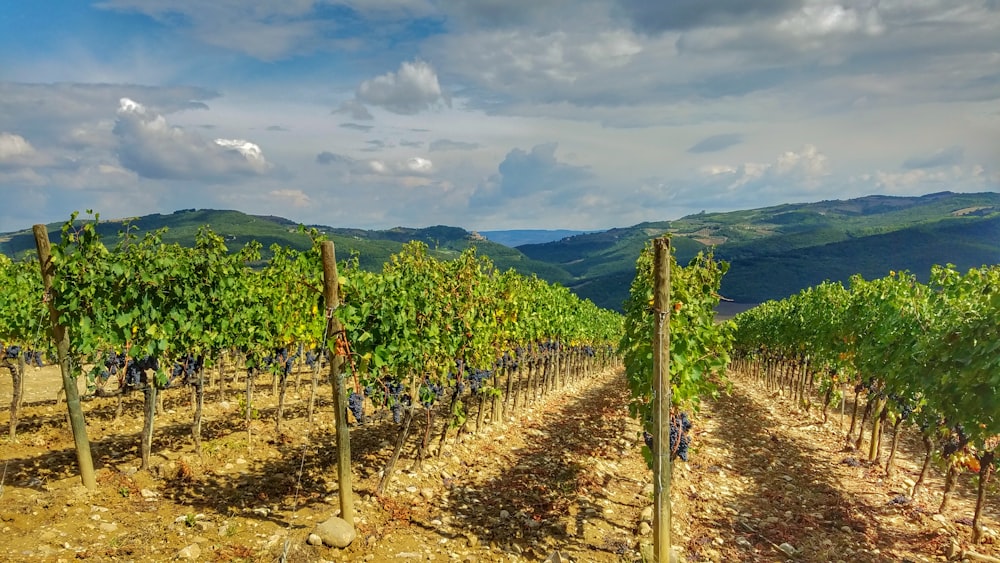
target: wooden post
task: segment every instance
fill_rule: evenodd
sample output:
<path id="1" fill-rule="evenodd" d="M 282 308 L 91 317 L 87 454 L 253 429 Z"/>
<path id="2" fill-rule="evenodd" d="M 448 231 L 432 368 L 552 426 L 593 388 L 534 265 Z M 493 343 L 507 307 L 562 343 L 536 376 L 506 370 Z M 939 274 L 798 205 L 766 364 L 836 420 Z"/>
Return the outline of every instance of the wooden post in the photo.
<path id="1" fill-rule="evenodd" d="M 330 369 L 330 378 L 333 389 L 334 406 L 336 421 L 336 436 L 337 444 L 339 493 L 341 512 L 341 518 L 353 526 L 354 518 L 350 442 L 346 413 L 348 405 L 345 382 L 343 378 L 343 368 L 344 358 L 336 354 L 336 344 L 328 349 Z M 324 241 L 321 246 L 321 253 L 324 276 L 324 297 L 327 319 L 327 341 L 336 343 L 343 329 L 339 320 L 332 313 L 339 305 L 339 288 L 334 245 L 332 241 Z"/>
<path id="2" fill-rule="evenodd" d="M 52 334 L 57 350 L 72 433 L 74 438 L 77 460 L 83 484 L 91 491 L 96 490 L 96 478 L 85 420 L 80 401 L 77 383 L 71 372 L 69 360 L 69 337 L 66 327 L 59 323 L 59 315 L 52 302 L 48 299 L 48 304 Z M 52 260 L 48 235 L 45 225 L 35 224 L 33 229 L 41 270 L 45 295 L 51 296 L 55 266 Z"/>
<path id="3" fill-rule="evenodd" d="M 654 299 L 653 306 L 654 316 L 653 353 L 654 447 L 653 454 L 654 504 L 653 523 L 655 560 L 659 563 L 671 562 L 671 530 L 670 489 L 671 469 L 669 435 L 671 396 L 671 387 L 669 374 L 670 350 L 669 346 L 670 292 L 670 238 L 662 237 L 654 241 Z"/>

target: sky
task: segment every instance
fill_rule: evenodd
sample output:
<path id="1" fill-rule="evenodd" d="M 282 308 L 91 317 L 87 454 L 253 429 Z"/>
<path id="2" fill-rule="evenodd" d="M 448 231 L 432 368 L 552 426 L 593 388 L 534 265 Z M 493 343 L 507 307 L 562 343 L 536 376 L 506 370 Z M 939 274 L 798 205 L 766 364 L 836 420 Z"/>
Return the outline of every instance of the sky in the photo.
<path id="1" fill-rule="evenodd" d="M 67 219 L 73 210 L 93 209 L 108 219 L 193 208 L 235 209 L 313 224 L 371 229 L 449 225 L 474 230 L 525 229 L 604 229 L 678 218 L 687 214 L 863 196 L 1000 191 L 1000 0 L 102 0 L 6 1 L 0 17 L 0 233 Z"/>

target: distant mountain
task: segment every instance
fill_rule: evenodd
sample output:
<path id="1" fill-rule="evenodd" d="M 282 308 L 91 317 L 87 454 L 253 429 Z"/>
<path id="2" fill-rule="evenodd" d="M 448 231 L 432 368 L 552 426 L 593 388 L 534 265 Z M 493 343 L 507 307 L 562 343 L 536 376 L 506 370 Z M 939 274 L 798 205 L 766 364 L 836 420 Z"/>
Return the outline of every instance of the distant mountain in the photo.
<path id="1" fill-rule="evenodd" d="M 517 247 L 530 258 L 559 265 L 575 278 L 570 287 L 579 295 L 607 308 L 619 308 L 627 296 L 637 254 L 649 239 L 669 232 L 678 261 L 685 263 L 699 251 L 712 249 L 716 257 L 731 262 L 731 269 L 723 280 L 722 293 L 738 302 L 749 303 L 784 297 L 826 280 L 846 282 L 854 272 L 870 278 L 885 276 L 889 270 L 908 270 L 925 279 L 932 264 L 952 263 L 962 269 L 1000 262 L 1000 193 L 960 194 L 943 192 L 919 197 L 869 196 L 855 199 L 784 205 L 724 213 L 700 213 L 669 222 L 645 223 L 631 227 L 575 236 L 560 241 Z"/>
<path id="2" fill-rule="evenodd" d="M 564 238 L 593 231 L 559 230 L 550 230 L 530 229 L 528 230 L 511 230 L 479 231 L 480 234 L 489 240 L 506 246 L 513 247 L 528 244 L 538 244 L 560 240 Z"/>
<path id="3" fill-rule="evenodd" d="M 607 308 L 620 309 L 628 293 L 637 256 L 648 240 L 669 232 L 677 259 L 685 264 L 700 251 L 713 250 L 716 257 L 730 262 L 731 268 L 723 281 L 722 294 L 736 301 L 727 310 L 773 298 L 782 298 L 825 280 L 846 281 L 856 272 L 868 278 L 885 276 L 889 270 L 908 270 L 925 280 L 931 265 L 951 263 L 962 269 L 1000 262 L 1000 193 L 960 194 L 944 192 L 920 197 L 871 196 L 854 199 L 783 205 L 725 213 L 702 213 L 671 221 L 642 223 L 635 226 L 588 233 L 565 231 L 571 235 L 541 243 L 526 243 L 513 248 L 457 227 L 440 226 L 418 229 L 400 227 L 374 231 L 313 225 L 333 240 L 341 260 L 356 252 L 362 268 L 376 271 L 409 240 L 422 240 L 437 258 L 449 259 L 473 244 L 502 270 L 511 269 L 569 287 L 577 294 Z M 166 227 L 164 241 L 191 245 L 198 228 L 206 224 L 223 236 L 232 251 L 253 240 L 262 242 L 266 250 L 272 243 L 304 250 L 310 242 L 293 221 L 280 217 L 247 215 L 237 211 L 188 210 L 139 217 L 130 221 L 138 234 Z M 31 230 L 0 234 L 0 251 L 10 256 L 35 252 Z M 122 220 L 102 221 L 98 228 L 110 246 L 124 225 Z M 499 231 L 516 236 L 546 233 L 553 238 L 564 231 Z M 61 223 L 48 225 L 52 240 L 59 240 Z"/>
<path id="4" fill-rule="evenodd" d="M 338 259 L 345 259 L 356 253 L 360 267 L 373 271 L 379 271 L 391 255 L 399 252 L 405 243 L 415 240 L 425 242 L 433 255 L 440 259 L 453 258 L 470 246 L 476 246 L 478 252 L 489 257 L 500 270 L 512 268 L 526 275 L 534 274 L 543 279 L 565 285 L 572 283 L 573 277 L 558 266 L 533 260 L 515 249 L 487 240 L 481 236 L 457 227 L 439 226 L 417 229 L 400 227 L 379 231 L 311 225 L 327 235 L 335 244 Z M 137 235 L 165 228 L 164 242 L 191 246 L 199 228 L 206 224 L 223 237 L 231 251 L 238 250 L 253 239 L 263 244 L 262 254 L 265 259 L 270 256 L 269 248 L 274 244 L 304 250 L 311 244 L 307 235 L 300 233 L 298 223 L 281 217 L 250 215 L 231 210 L 186 209 L 167 214 L 155 214 L 129 219 L 100 220 L 98 230 L 107 246 L 113 246 L 127 222 Z M 35 243 L 31 229 L 0 234 L 0 252 L 13 257 L 35 252 Z M 52 242 L 60 241 L 62 222 L 47 225 Z"/>

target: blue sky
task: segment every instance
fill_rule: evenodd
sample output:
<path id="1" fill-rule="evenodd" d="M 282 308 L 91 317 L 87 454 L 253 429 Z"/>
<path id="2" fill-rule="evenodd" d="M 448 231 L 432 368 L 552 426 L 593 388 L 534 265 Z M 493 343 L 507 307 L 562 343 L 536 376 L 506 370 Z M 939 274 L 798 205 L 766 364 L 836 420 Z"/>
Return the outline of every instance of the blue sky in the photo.
<path id="1" fill-rule="evenodd" d="M 67 218 L 73 210 L 93 209 L 110 218 L 194 208 L 230 208 L 311 223 L 366 228 L 445 224 L 480 230 L 523 228 L 604 229 L 710 211 L 876 194 L 917 195 L 939 191 L 1000 192 L 1000 0 L 547 0 L 259 0 L 102 0 L 7 2 L 0 21 L 0 232 Z"/>

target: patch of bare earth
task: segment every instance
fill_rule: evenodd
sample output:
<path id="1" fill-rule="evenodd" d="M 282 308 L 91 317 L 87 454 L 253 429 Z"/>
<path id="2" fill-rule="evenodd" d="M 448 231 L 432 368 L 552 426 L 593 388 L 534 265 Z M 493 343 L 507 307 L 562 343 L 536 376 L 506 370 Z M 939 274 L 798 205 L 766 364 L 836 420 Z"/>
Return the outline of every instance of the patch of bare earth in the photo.
<path id="1" fill-rule="evenodd" d="M 142 395 L 126 398 L 123 417 L 115 419 L 116 399 L 95 399 L 83 403 L 99 473 L 97 490 L 89 494 L 79 483 L 64 406 L 52 403 L 59 372 L 48 368 L 28 373 L 29 398 L 18 441 L 0 440 L 0 471 L 5 470 L 0 508 L 0 561 L 159 561 L 185 557 L 202 561 L 541 561 L 558 552 L 562 559 L 580 562 L 639 562 L 640 544 L 650 542 L 651 475 L 642 459 L 638 425 L 627 416 L 628 394 L 622 374 L 609 372 L 575 384 L 508 414 L 506 418 L 455 438 L 454 429 L 441 451 L 416 464 L 416 448 L 426 429 L 423 414 L 414 418 L 414 430 L 384 496 L 374 495 L 381 471 L 392 450 L 397 426 L 383 418 L 351 430 L 358 538 L 345 550 L 307 545 L 306 538 L 317 523 L 337 513 L 339 505 L 331 406 L 325 386 L 314 423 L 306 420 L 307 387 L 291 391 L 281 432 L 274 428 L 275 399 L 263 380 L 256 394 L 260 417 L 247 429 L 240 415 L 237 388 L 226 389 L 226 401 L 208 389 L 202 455 L 195 454 L 188 431 L 192 413 L 189 390 L 168 390 L 163 415 L 158 418 L 153 471 L 136 471 Z M 886 481 L 880 468 L 842 463 L 859 452 L 844 452 L 838 414 L 823 425 L 817 412 L 803 412 L 773 393 L 738 379 L 732 393 L 706 402 L 696 417 L 690 463 L 675 465 L 672 491 L 674 541 L 689 561 L 938 561 L 956 541 L 958 550 L 969 547 L 973 492 L 967 476 L 951 510 L 935 517 L 942 480 L 937 473 L 916 503 L 892 503 L 918 472 L 919 442 L 907 439 L 895 479 Z M 974 546 L 979 553 L 999 555 L 996 542 Z M 987 514 L 987 527 L 998 529 L 994 499 Z M 0 397 L 9 397 L 9 378 L 0 378 Z M 431 441 L 436 447 L 440 426 L 438 412 Z M 0 428 L 6 428 L 5 406 L 0 412 Z M 780 550 L 782 543 L 796 550 L 790 556 Z"/>
<path id="2" fill-rule="evenodd" d="M 901 435 L 902 451 L 897 453 L 895 476 L 887 480 L 885 473 L 889 436 L 884 436 L 881 465 L 869 465 L 861 452 L 844 450 L 844 438 L 850 415 L 841 423 L 839 411 L 824 424 L 819 410 L 801 410 L 790 400 L 750 382 L 738 380 L 731 394 L 714 401 L 707 401 L 697 419 L 690 464 L 679 466 L 674 475 L 674 511 L 679 514 L 680 535 L 690 561 L 830 561 L 863 562 L 941 561 L 966 549 L 996 557 L 1000 555 L 995 532 L 998 528 L 995 498 L 987 511 L 986 525 L 992 530 L 983 544 L 970 545 L 975 493 L 968 474 L 951 507 L 942 515 L 934 514 L 941 500 L 943 473 L 937 470 L 914 503 L 904 499 L 918 475 L 923 449 L 913 430 Z M 780 549 L 783 544 L 795 549 L 791 556 Z"/>

